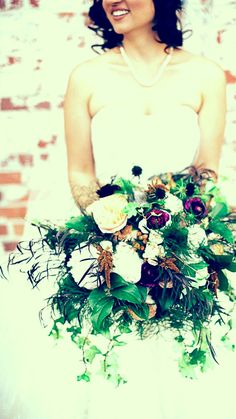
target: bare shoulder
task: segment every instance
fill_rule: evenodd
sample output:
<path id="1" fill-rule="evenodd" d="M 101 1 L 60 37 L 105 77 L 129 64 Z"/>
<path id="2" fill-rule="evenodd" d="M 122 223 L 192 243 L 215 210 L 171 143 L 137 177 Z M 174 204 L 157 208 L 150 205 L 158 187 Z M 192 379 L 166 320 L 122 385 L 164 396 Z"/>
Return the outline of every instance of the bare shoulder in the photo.
<path id="1" fill-rule="evenodd" d="M 91 82 L 91 76 L 95 75 L 96 72 L 104 66 L 104 64 L 112 62 L 111 61 L 113 57 L 114 60 L 114 55 L 113 51 L 108 51 L 100 54 L 98 54 L 94 57 L 88 59 L 80 63 L 74 68 L 72 70 L 70 74 L 70 78 L 74 78 L 73 79 L 78 82 L 80 81 L 84 81 L 89 78 Z"/>
<path id="2" fill-rule="evenodd" d="M 222 67 L 216 62 L 211 59 L 201 55 L 195 54 L 186 50 L 182 50 L 182 59 L 191 66 L 193 71 L 198 79 L 201 78 L 202 82 L 211 83 L 215 83 L 226 84 L 225 73 Z"/>

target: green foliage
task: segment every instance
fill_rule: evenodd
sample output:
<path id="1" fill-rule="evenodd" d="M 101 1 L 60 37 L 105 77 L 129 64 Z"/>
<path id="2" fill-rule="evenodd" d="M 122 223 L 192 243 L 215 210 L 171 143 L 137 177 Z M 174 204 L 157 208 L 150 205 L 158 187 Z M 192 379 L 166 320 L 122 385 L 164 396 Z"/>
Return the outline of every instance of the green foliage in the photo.
<path id="1" fill-rule="evenodd" d="M 83 381 L 90 382 L 91 378 L 91 373 L 87 371 L 86 372 L 82 374 L 77 376 L 77 381 Z"/>
<path id="2" fill-rule="evenodd" d="M 137 215 L 138 211 L 137 210 L 139 206 L 137 203 L 133 202 L 129 202 L 123 210 L 123 213 L 127 214 L 128 218 L 130 218 Z"/>
<path id="3" fill-rule="evenodd" d="M 134 196 L 134 191 L 135 185 L 129 180 L 123 178 L 119 178 L 115 180 L 114 183 L 115 184 L 121 187 L 121 191 L 118 192 L 121 193 L 126 194 L 132 197 Z"/>
<path id="4" fill-rule="evenodd" d="M 105 319 L 111 314 L 114 303 L 114 299 L 110 297 L 105 297 L 101 299 L 100 299 L 98 303 L 93 306 L 91 316 L 91 321 L 93 326 L 96 331 L 101 332 L 102 332 L 102 328 L 104 328 L 104 319 Z"/>
<path id="5" fill-rule="evenodd" d="M 193 263 L 189 263 L 183 262 L 183 264 L 181 267 L 181 272 L 185 275 L 190 277 L 193 278 L 196 276 L 196 272 L 202 269 L 203 269 L 209 265 L 204 261 L 199 261 L 201 262 Z"/>
<path id="6" fill-rule="evenodd" d="M 229 212 L 229 208 L 226 202 L 218 202 L 212 209 L 212 210 L 209 215 L 210 215 L 212 219 L 219 219 L 227 216 Z"/>
<path id="7" fill-rule="evenodd" d="M 165 244 L 174 252 L 179 251 L 186 248 L 187 246 L 187 242 L 188 232 L 187 228 L 185 228 L 181 227 L 178 223 L 173 221 L 170 226 L 165 227 L 162 232 L 163 234 Z"/>
<path id="8" fill-rule="evenodd" d="M 227 291 L 229 286 L 229 282 L 227 276 L 221 271 L 219 271 L 218 274 L 219 285 L 219 289 L 222 291 Z"/>
<path id="9" fill-rule="evenodd" d="M 234 243 L 234 237 L 232 232 L 226 224 L 225 224 L 221 221 L 215 221 L 215 220 L 210 222 L 208 228 L 213 232 L 220 235 L 229 243 Z"/>

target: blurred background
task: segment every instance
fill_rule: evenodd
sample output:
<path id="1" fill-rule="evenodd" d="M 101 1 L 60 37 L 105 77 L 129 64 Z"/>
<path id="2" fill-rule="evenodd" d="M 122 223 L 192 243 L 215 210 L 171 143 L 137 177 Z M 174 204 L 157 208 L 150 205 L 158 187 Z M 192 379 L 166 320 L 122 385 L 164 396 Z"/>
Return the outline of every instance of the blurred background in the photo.
<path id="1" fill-rule="evenodd" d="M 78 63 L 95 55 L 90 46 L 96 40 L 94 35 L 86 26 L 87 22 L 86 15 L 90 2 L 85 0 L 0 0 L 0 27 L 1 43 L 0 66 L 1 102 L 0 125 L 0 255 L 13 250 L 22 237 L 29 221 L 33 218 L 60 218 L 72 204 L 67 182 L 63 119 L 63 101 L 69 74 Z M 236 206 L 236 63 L 235 55 L 236 35 L 236 0 L 189 0 L 185 2 L 184 28 L 193 30 L 192 36 L 185 40 L 184 47 L 190 51 L 204 55 L 218 62 L 226 72 L 228 108 L 226 132 L 220 172 L 223 189 L 231 205 Z"/>

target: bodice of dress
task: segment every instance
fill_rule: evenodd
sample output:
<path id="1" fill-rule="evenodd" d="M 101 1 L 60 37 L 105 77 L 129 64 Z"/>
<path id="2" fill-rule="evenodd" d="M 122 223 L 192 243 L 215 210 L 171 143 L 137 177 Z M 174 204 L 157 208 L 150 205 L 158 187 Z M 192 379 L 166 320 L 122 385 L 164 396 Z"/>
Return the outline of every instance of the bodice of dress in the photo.
<path id="1" fill-rule="evenodd" d="M 144 178 L 163 172 L 170 171 L 178 171 L 183 169 L 192 163 L 199 144 L 200 137 L 200 133 L 197 114 L 193 109 L 186 105 L 170 105 L 162 107 L 158 114 L 147 115 L 132 109 L 127 110 L 114 105 L 102 108 L 92 119 L 91 126 L 91 134 L 95 164 L 96 164 L 96 173 L 101 182 L 105 182 L 109 181 L 111 176 L 117 174 L 130 177 L 131 169 L 134 165 L 142 166 Z"/>

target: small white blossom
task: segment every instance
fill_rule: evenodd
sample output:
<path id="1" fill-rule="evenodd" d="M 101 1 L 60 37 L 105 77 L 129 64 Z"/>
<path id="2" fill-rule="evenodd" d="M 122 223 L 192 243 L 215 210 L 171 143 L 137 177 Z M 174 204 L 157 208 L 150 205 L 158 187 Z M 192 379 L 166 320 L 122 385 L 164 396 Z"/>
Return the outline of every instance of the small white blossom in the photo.
<path id="1" fill-rule="evenodd" d="M 145 251 L 143 254 L 143 258 L 147 259 L 149 264 L 156 266 L 157 264 L 157 257 L 159 257 L 163 258 L 165 255 L 165 251 L 163 246 L 152 242 L 148 242 L 146 246 Z"/>
<path id="2" fill-rule="evenodd" d="M 104 240 L 100 242 L 101 247 L 106 251 L 108 251 L 112 253 L 113 249 L 112 244 L 112 242 L 108 240 Z"/>
<path id="3" fill-rule="evenodd" d="M 182 199 L 180 199 L 174 195 L 170 193 L 169 192 L 166 196 L 165 201 L 165 208 L 171 210 L 169 211 L 173 214 L 176 214 L 182 211 L 183 211 L 183 204 L 181 200 Z"/>
<path id="4" fill-rule="evenodd" d="M 212 234 L 211 232 L 208 236 L 208 239 L 213 241 L 214 240 L 220 240 L 221 238 L 222 237 L 218 234 L 212 232 Z"/>
<path id="5" fill-rule="evenodd" d="M 131 246 L 124 242 L 120 242 L 116 248 L 116 250 L 113 256 L 113 262 L 114 266 L 113 271 L 121 276 L 128 282 L 135 283 L 139 281 L 141 276 L 141 271 L 142 261 L 136 252 Z"/>
<path id="6" fill-rule="evenodd" d="M 97 288 L 97 287 L 106 280 L 100 275 L 98 267 L 98 263 L 97 259 L 99 254 L 96 248 L 93 246 L 88 247 L 88 246 L 83 247 L 83 243 L 81 246 L 82 248 L 74 251 L 71 253 L 71 257 L 67 265 L 67 266 L 71 268 L 71 273 L 74 279 L 80 287 L 86 288 L 90 290 Z M 81 280 L 87 271 L 86 275 L 81 282 Z"/>
<path id="7" fill-rule="evenodd" d="M 152 229 L 149 235 L 149 239 L 148 237 L 149 242 L 156 243 L 154 244 L 159 244 L 163 243 L 163 238 L 161 234 L 157 231 L 153 230 Z"/>
<path id="8" fill-rule="evenodd" d="M 203 228 L 196 224 L 188 228 L 188 246 L 189 246 L 195 249 L 198 249 L 201 244 L 206 245 L 207 243 L 207 237 L 205 232 Z"/>

